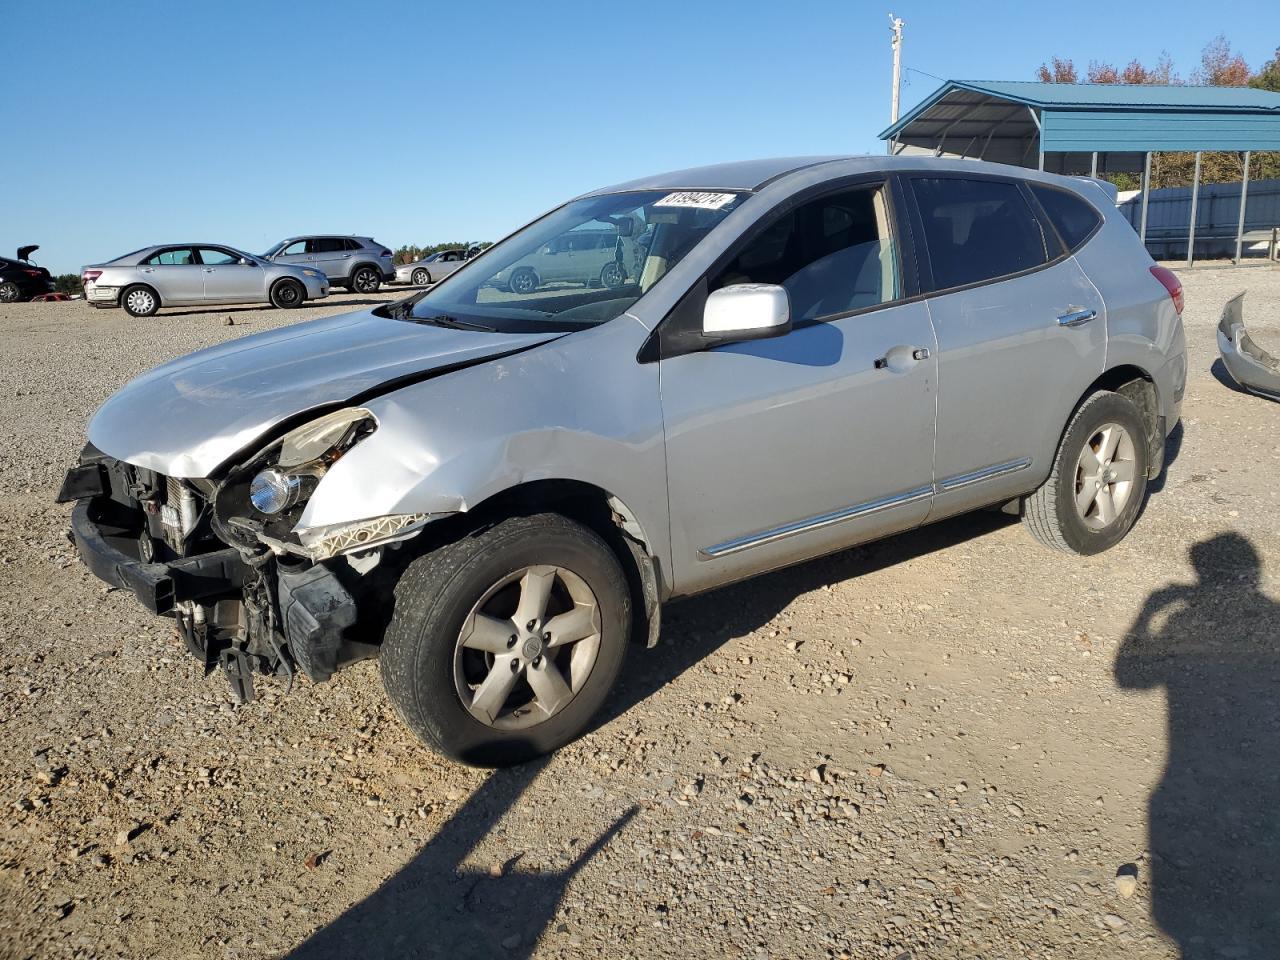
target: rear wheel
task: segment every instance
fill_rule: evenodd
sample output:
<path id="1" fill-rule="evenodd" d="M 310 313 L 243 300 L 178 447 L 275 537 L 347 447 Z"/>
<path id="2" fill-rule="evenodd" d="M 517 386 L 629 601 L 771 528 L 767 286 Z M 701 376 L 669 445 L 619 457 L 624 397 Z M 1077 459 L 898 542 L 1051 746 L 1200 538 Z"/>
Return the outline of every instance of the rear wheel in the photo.
<path id="1" fill-rule="evenodd" d="M 306 298 L 305 289 L 300 281 L 290 278 L 284 278 L 277 281 L 271 288 L 270 297 L 272 303 L 276 308 L 287 309 L 296 308 L 302 306 Z"/>
<path id="2" fill-rule="evenodd" d="M 375 268 L 363 264 L 355 270 L 351 279 L 351 290 L 362 293 L 376 293 L 381 285 L 381 275 Z"/>
<path id="3" fill-rule="evenodd" d="M 126 288 L 121 297 L 121 304 L 128 313 L 136 317 L 147 317 L 155 314 L 160 306 L 159 298 L 151 288 L 141 285 L 137 285 Z"/>
<path id="4" fill-rule="evenodd" d="M 1098 392 L 1087 399 L 1077 411 L 1065 431 L 1049 478 L 1026 502 L 1023 519 L 1032 535 L 1045 545 L 1058 550 L 1085 555 L 1096 554 L 1117 544 L 1133 527 L 1146 495 L 1148 466 L 1147 432 L 1137 407 L 1127 398 L 1112 392 Z"/>
<path id="5" fill-rule="evenodd" d="M 412 284 L 419 286 L 426 286 L 431 282 L 429 272 L 425 269 L 417 269 L 412 274 Z"/>
<path id="6" fill-rule="evenodd" d="M 0 302 L 7 303 L 16 302 L 21 299 L 21 292 L 17 284 L 12 282 L 0 283 Z"/>
<path id="7" fill-rule="evenodd" d="M 621 266 L 616 261 L 607 263 L 602 269 L 600 276 L 600 281 L 603 286 L 610 289 L 614 289 L 622 284 L 624 279 Z"/>
<path id="8" fill-rule="evenodd" d="M 631 622 L 630 596 L 625 577 L 613 552 L 595 533 L 561 516 L 546 514 L 509 519 L 417 558 L 407 569 L 396 588 L 396 607 L 380 652 L 380 669 L 390 700 L 411 731 L 429 747 L 451 758 L 476 765 L 499 766 L 520 762 L 556 749 L 582 733 L 612 687 L 622 663 Z"/>

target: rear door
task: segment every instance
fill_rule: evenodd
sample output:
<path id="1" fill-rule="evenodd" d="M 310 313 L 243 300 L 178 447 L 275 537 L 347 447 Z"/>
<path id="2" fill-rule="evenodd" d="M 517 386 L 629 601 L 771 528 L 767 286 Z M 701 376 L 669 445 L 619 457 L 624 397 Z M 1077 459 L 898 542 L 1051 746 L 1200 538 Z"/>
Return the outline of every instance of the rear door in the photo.
<path id="1" fill-rule="evenodd" d="M 239 254 L 226 248 L 202 247 L 197 250 L 204 274 L 205 300 L 221 302 L 245 302 L 265 299 L 264 270 L 254 262 L 242 263 Z"/>
<path id="2" fill-rule="evenodd" d="M 140 281 L 148 284 L 157 290 L 163 304 L 187 303 L 192 304 L 201 302 L 204 297 L 204 274 L 194 249 L 190 247 L 170 247 L 158 251 L 144 261 L 136 268 Z"/>
<path id="3" fill-rule="evenodd" d="M 308 252 L 312 258 L 314 266 L 321 270 L 330 278 L 344 278 L 348 274 L 352 256 L 347 239 L 339 237 L 319 237 L 308 241 Z"/>
<path id="4" fill-rule="evenodd" d="M 968 176 L 909 176 L 923 287 L 938 340 L 939 401 L 934 465 L 938 488 L 931 519 L 1030 491 L 1047 477 L 1061 432 L 1082 391 L 1104 370 L 1106 342 L 1105 306 L 1099 294 L 1064 247 L 1026 185 L 1021 180 Z"/>

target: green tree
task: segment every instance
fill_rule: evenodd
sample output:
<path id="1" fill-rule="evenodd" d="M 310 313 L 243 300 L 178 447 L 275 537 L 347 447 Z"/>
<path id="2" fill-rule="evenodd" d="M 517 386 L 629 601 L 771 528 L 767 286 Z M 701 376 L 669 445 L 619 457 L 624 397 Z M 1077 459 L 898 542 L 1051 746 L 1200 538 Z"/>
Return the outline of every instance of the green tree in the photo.
<path id="1" fill-rule="evenodd" d="M 76 274 L 63 274 L 54 278 L 56 292 L 63 293 L 73 296 L 83 294 L 83 286 L 80 275 Z"/>
<path id="2" fill-rule="evenodd" d="M 1280 47 L 1278 47 L 1272 60 L 1265 63 L 1248 81 L 1248 86 L 1274 92 L 1280 92 Z"/>

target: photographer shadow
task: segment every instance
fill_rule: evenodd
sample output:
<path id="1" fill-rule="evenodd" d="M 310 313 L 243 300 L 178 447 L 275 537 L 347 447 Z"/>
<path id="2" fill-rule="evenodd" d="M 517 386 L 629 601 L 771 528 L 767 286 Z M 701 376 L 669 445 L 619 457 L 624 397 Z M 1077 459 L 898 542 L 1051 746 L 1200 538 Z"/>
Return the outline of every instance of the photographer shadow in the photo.
<path id="1" fill-rule="evenodd" d="M 1118 652 L 1114 675 L 1120 688 L 1138 690 L 1166 688 L 1168 757 L 1163 777 L 1148 801 L 1148 828 L 1153 919 L 1179 947 L 1185 960 L 1231 957 L 1268 958 L 1280 956 L 1280 643 L 1280 607 L 1259 590 L 1261 569 L 1258 553 L 1247 537 L 1232 532 L 1195 544 L 1189 553 L 1198 581 L 1167 586 L 1151 595 Z"/>

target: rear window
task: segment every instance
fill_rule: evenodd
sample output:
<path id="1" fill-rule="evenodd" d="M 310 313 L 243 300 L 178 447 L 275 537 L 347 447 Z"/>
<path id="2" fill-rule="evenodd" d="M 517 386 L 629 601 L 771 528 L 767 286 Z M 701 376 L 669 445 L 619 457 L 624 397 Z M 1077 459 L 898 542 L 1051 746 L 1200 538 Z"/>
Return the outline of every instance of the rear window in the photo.
<path id="1" fill-rule="evenodd" d="M 344 246 L 347 251 L 357 251 L 363 249 L 361 242 L 357 240 L 348 238 L 344 240 Z"/>
<path id="2" fill-rule="evenodd" d="M 1023 194 L 1014 182 L 952 178 L 918 178 L 911 181 L 922 221 L 935 290 L 964 286 L 1018 273 L 1044 264 L 1049 259 L 1042 230 Z"/>
<path id="3" fill-rule="evenodd" d="M 1101 217 L 1091 205 L 1081 198 L 1066 191 L 1031 183 L 1031 189 L 1068 249 L 1074 251 L 1088 239 L 1101 222 Z"/>

